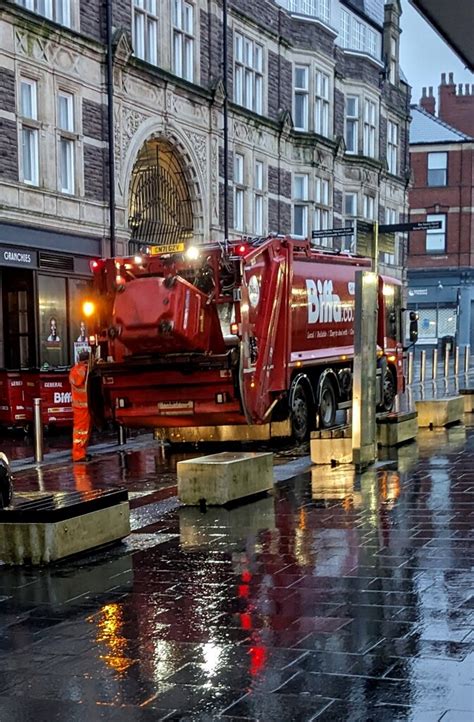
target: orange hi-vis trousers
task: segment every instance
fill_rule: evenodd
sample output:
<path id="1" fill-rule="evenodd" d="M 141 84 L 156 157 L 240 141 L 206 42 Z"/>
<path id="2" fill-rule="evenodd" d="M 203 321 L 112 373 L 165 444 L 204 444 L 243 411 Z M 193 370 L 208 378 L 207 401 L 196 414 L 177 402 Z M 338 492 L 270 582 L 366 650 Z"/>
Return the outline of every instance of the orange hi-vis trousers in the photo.
<path id="1" fill-rule="evenodd" d="M 80 461 L 85 459 L 91 431 L 91 419 L 88 408 L 87 391 L 88 362 L 78 362 L 71 370 L 69 376 L 72 392 L 73 422 L 73 440 L 72 455 L 73 461 Z"/>

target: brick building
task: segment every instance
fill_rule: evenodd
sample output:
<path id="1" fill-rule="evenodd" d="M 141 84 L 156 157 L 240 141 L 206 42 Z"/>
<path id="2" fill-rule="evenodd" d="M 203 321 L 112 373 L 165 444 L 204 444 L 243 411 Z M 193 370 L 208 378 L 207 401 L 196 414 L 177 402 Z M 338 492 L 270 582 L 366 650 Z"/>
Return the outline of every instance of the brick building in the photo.
<path id="1" fill-rule="evenodd" d="M 408 258 L 408 293 L 409 307 L 417 309 L 420 317 L 420 343 L 437 345 L 443 337 L 454 337 L 460 346 L 474 343 L 474 139 L 470 131 L 474 131 L 474 86 L 454 86 L 452 73 L 448 78 L 443 74 L 439 91 L 439 110 L 436 116 L 436 103 L 432 88 L 424 88 L 420 106 L 413 106 L 410 142 L 410 152 L 413 180 L 409 195 L 411 220 L 441 221 L 442 229 L 411 234 Z"/>
<path id="2" fill-rule="evenodd" d="M 307 236 L 314 229 L 342 226 L 356 217 L 394 222 L 407 213 L 409 90 L 398 63 L 401 6 L 397 0 L 387 4 L 377 0 L 229 0 L 227 63 L 229 154 L 225 165 L 222 134 L 224 105 L 222 5 L 217 0 L 15 0 L 0 5 L 0 278 L 3 302 L 0 323 L 0 366 L 69 363 L 72 343 L 80 329 L 79 301 L 87 279 L 89 259 L 104 253 L 125 253 L 137 244 L 191 238 L 196 242 L 223 238 L 225 168 L 227 164 L 228 211 L 230 236 L 276 232 Z M 380 260 L 401 276 L 403 247 Z M 47 344 L 54 322 L 62 339 L 61 344 Z"/>

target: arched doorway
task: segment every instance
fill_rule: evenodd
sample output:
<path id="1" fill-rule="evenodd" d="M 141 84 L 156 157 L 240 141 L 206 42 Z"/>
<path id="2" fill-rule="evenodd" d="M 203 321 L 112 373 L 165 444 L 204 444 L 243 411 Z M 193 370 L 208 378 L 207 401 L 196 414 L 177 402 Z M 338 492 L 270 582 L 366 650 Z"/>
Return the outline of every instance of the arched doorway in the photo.
<path id="1" fill-rule="evenodd" d="M 145 245 L 167 245 L 182 242 L 193 236 L 194 221 L 192 203 L 184 164 L 179 154 L 170 142 L 164 139 L 153 138 L 146 142 L 139 153 L 132 172 L 129 200 L 129 226 L 131 231 L 130 244 L 132 252 Z"/>

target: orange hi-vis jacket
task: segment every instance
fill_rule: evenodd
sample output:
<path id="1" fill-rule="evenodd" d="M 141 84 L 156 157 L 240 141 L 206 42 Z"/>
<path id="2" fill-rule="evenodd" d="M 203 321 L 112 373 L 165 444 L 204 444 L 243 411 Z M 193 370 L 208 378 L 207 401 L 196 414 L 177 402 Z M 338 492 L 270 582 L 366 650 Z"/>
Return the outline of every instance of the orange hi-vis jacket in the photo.
<path id="1" fill-rule="evenodd" d="M 88 362 L 78 361 L 72 368 L 69 375 L 69 381 L 71 385 L 72 395 L 73 419 L 73 441 L 72 456 L 74 461 L 80 461 L 86 457 L 91 430 L 91 419 L 88 408 L 87 390 L 88 366 Z"/>

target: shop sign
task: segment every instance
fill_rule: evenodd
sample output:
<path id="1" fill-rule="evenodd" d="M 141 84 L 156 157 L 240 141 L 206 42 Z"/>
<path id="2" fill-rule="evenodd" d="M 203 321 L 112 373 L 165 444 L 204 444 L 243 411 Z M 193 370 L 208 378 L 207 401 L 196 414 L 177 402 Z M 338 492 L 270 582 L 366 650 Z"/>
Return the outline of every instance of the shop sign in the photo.
<path id="1" fill-rule="evenodd" d="M 12 266 L 21 267 L 36 268 L 38 264 L 38 259 L 37 252 L 32 250 L 13 247 L 0 247 L 0 266 Z"/>

